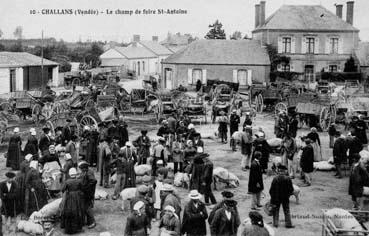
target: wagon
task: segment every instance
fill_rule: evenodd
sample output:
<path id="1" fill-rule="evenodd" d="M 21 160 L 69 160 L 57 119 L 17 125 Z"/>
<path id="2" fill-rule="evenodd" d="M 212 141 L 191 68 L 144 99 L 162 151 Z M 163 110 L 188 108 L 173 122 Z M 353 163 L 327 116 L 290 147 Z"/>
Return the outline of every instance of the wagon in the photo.
<path id="1" fill-rule="evenodd" d="M 226 112 L 224 113 L 229 114 L 231 110 L 233 96 L 234 96 L 235 92 L 234 88 L 225 84 L 219 84 L 214 88 L 212 90 L 212 97 L 211 108 L 212 114 L 211 112 L 212 122 L 214 123 L 216 119 L 217 116 L 219 116 L 221 111 Z"/>
<path id="2" fill-rule="evenodd" d="M 369 234 L 369 230 L 365 227 L 363 223 L 369 221 L 369 211 L 349 211 L 362 226 L 363 230 L 346 229 L 338 228 L 335 226 L 332 220 L 326 213 L 327 210 L 323 210 L 323 217 L 322 232 L 322 236 L 349 236 L 353 235 L 358 236 L 368 236 Z"/>
<path id="3" fill-rule="evenodd" d="M 154 96 L 156 96 L 157 100 L 153 100 L 150 105 L 155 114 L 156 119 L 159 123 L 162 120 L 167 118 L 170 114 L 178 112 L 177 111 L 177 107 L 173 95 L 172 91 L 167 90 L 163 90 L 155 93 Z"/>
<path id="4" fill-rule="evenodd" d="M 153 104 L 150 103 L 154 100 L 157 100 L 157 96 L 153 93 L 148 90 L 144 89 L 132 89 L 129 93 L 125 88 L 124 90 L 123 97 L 120 99 L 119 103 L 119 107 L 122 112 L 131 113 L 135 114 L 136 113 L 141 113 L 142 115 L 145 113 L 150 112 L 153 110 L 157 103 Z"/>
<path id="5" fill-rule="evenodd" d="M 194 119 L 199 119 L 204 118 L 204 122 L 207 123 L 207 111 L 205 101 L 205 97 L 198 94 L 192 94 L 188 92 L 184 93 L 183 93 L 175 100 L 177 100 L 176 105 L 178 109 L 177 108 L 177 113 L 180 115 L 187 115 L 191 120 Z"/>
<path id="6" fill-rule="evenodd" d="M 87 70 L 83 70 L 81 71 L 75 71 L 67 72 L 64 76 L 64 88 L 66 89 L 70 89 L 77 86 L 86 86 L 90 83 L 91 79 L 91 72 Z"/>

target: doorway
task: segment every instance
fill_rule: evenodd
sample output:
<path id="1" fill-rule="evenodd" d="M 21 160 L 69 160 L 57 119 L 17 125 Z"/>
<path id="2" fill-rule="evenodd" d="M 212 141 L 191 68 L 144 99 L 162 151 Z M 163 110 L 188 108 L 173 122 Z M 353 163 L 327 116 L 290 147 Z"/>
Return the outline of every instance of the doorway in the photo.
<path id="1" fill-rule="evenodd" d="M 173 86 L 172 81 L 173 83 L 172 79 L 173 73 L 172 69 L 166 68 L 165 70 L 165 74 L 164 87 L 168 89 L 172 89 Z"/>
<path id="2" fill-rule="evenodd" d="M 16 70 L 14 69 L 10 69 L 10 92 L 12 92 L 16 91 Z"/>

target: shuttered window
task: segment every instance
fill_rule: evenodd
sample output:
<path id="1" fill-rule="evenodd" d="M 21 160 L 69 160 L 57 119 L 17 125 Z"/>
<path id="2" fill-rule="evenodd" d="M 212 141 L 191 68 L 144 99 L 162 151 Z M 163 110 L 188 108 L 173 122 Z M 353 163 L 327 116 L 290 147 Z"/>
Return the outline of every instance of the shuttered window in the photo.
<path id="1" fill-rule="evenodd" d="M 202 71 L 203 73 L 202 69 L 193 69 L 192 72 L 192 84 L 196 84 L 199 79 L 202 83 L 203 79 L 203 75 Z"/>
<path id="2" fill-rule="evenodd" d="M 240 85 L 247 85 L 247 71 L 245 70 L 238 70 L 237 73 L 237 81 L 239 84 Z"/>

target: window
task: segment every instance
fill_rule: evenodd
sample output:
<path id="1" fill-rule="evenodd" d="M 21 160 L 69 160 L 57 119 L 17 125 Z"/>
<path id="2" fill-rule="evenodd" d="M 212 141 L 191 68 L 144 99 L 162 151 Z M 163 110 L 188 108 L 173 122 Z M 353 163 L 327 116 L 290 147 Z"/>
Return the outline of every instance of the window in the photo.
<path id="1" fill-rule="evenodd" d="M 338 70 L 338 66 L 336 65 L 329 65 L 329 72 L 337 72 Z"/>
<path id="2" fill-rule="evenodd" d="M 310 82 L 314 82 L 314 66 L 312 65 L 306 65 L 305 68 L 305 80 Z"/>
<path id="3" fill-rule="evenodd" d="M 239 84 L 240 85 L 247 85 L 247 71 L 245 70 L 238 70 L 237 73 L 237 81 Z"/>
<path id="4" fill-rule="evenodd" d="M 330 52 L 331 54 L 335 54 L 338 53 L 338 43 L 339 39 L 337 38 L 330 38 Z"/>
<path id="5" fill-rule="evenodd" d="M 291 53 L 291 38 L 289 37 L 283 37 L 282 40 L 282 53 Z"/>
<path id="6" fill-rule="evenodd" d="M 142 70 L 144 73 L 145 69 L 145 63 L 146 62 L 142 61 Z"/>
<path id="7" fill-rule="evenodd" d="M 202 70 L 200 69 L 193 69 L 192 72 L 192 84 L 196 84 L 198 80 L 202 81 Z"/>
<path id="8" fill-rule="evenodd" d="M 315 42 L 315 38 L 311 37 L 307 37 L 306 40 L 306 53 L 310 54 L 314 54 Z"/>

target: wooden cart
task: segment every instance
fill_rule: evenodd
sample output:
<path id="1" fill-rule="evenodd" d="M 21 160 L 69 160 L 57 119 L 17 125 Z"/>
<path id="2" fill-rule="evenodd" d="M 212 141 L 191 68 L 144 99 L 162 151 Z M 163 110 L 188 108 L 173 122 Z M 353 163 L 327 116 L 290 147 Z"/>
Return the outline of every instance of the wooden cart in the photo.
<path id="1" fill-rule="evenodd" d="M 176 100 L 177 114 L 182 115 L 186 115 L 192 119 L 200 119 L 200 123 L 201 122 L 201 118 L 204 118 L 204 122 L 207 123 L 207 111 L 205 101 L 205 97 L 198 94 L 193 94 L 186 92 L 188 93 L 182 93 Z"/>

